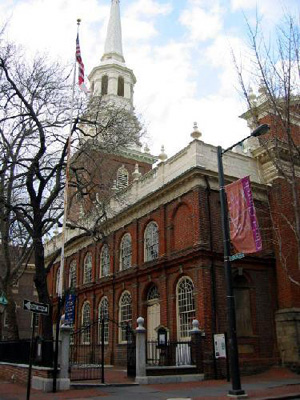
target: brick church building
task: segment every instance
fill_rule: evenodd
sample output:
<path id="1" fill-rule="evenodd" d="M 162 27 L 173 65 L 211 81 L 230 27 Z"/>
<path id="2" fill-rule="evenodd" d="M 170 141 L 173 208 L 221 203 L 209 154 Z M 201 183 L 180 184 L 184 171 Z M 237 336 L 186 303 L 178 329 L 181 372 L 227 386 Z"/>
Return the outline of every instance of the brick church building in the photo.
<path id="1" fill-rule="evenodd" d="M 107 220 L 103 223 L 106 234 L 99 242 L 87 237 L 74 240 L 65 250 L 66 255 L 64 281 L 65 289 L 71 289 L 76 295 L 74 330 L 98 321 L 101 315 L 109 316 L 109 321 L 105 323 L 105 359 L 108 364 L 123 364 L 126 357 L 126 333 L 123 327 L 126 322 L 135 327 L 138 316 L 144 316 L 148 340 L 156 340 L 158 327 L 165 326 L 170 340 L 184 341 L 190 340 L 191 320 L 197 319 L 205 335 L 203 339 L 203 361 L 206 373 L 211 374 L 214 368 L 213 345 L 213 334 L 227 332 L 226 296 L 216 147 L 202 142 L 200 133 L 195 123 L 190 143 L 171 158 L 167 158 L 163 150 L 157 159 L 137 146 L 119 150 L 117 154 L 107 154 L 101 168 L 110 170 L 112 192 Z M 250 139 L 245 151 L 238 149 L 227 153 L 223 158 L 226 182 L 230 183 L 241 177 L 250 176 L 255 205 L 262 236 L 263 250 L 232 262 L 236 309 L 238 346 L 241 366 L 245 371 L 259 367 L 266 367 L 281 361 L 293 364 L 299 363 L 300 301 L 300 289 L 289 277 L 300 283 L 297 248 L 286 225 L 280 245 L 274 236 L 274 228 L 282 223 L 282 213 L 291 214 L 290 199 L 291 194 L 286 182 L 278 175 L 266 149 L 255 139 Z M 94 68 L 89 77 L 93 96 L 100 96 L 124 105 L 129 110 L 133 109 L 134 74 L 125 64 L 122 48 L 119 1 L 113 0 L 104 53 L 100 65 Z M 59 263 L 59 259 L 49 273 L 49 288 L 55 309 Z M 61 244 L 59 234 L 47 244 L 48 258 Z M 95 215 L 78 207 L 78 219 L 87 220 Z M 289 245 L 287 264 L 283 266 L 279 254 Z M 87 333 L 81 340 L 84 345 L 100 339 Z M 260 122 L 268 122 L 273 130 L 272 123 L 264 109 Z M 299 136 L 299 117 L 295 122 L 295 134 Z M 74 232 L 67 232 L 67 239 L 74 236 Z M 246 112 L 243 117 L 251 120 Z"/>

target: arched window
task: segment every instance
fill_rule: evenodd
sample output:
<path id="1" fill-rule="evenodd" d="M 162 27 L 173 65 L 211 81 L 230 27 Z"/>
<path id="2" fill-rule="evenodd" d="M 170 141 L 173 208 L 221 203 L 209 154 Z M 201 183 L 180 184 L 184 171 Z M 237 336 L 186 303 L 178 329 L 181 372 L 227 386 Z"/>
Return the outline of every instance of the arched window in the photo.
<path id="1" fill-rule="evenodd" d="M 250 290 L 248 280 L 243 276 L 237 275 L 234 279 L 233 283 L 234 289 L 235 304 L 236 314 L 236 320 L 237 336 L 241 337 L 242 336 L 248 336 L 253 334 L 253 330 L 252 321 L 251 311 Z"/>
<path id="2" fill-rule="evenodd" d="M 127 232 L 122 238 L 120 245 L 120 270 L 125 270 L 131 267 L 132 251 L 132 246 L 131 235 Z"/>
<path id="3" fill-rule="evenodd" d="M 83 278 L 83 284 L 90 283 L 92 280 L 92 257 L 91 253 L 87 253 L 87 254 L 84 259 L 84 263 Z"/>
<path id="4" fill-rule="evenodd" d="M 81 323 L 82 327 L 82 337 L 81 335 L 82 340 L 82 344 L 90 344 L 90 333 L 91 317 L 91 313 L 90 306 L 89 302 L 85 302 L 82 307 Z"/>
<path id="5" fill-rule="evenodd" d="M 56 293 L 58 293 L 59 286 L 60 274 L 60 267 L 59 267 L 56 272 L 56 276 L 55 287 Z"/>
<path id="6" fill-rule="evenodd" d="M 104 75 L 101 80 L 101 93 L 102 95 L 106 95 L 108 92 L 108 76 L 106 75 Z"/>
<path id="7" fill-rule="evenodd" d="M 149 290 L 147 294 L 147 302 L 150 303 L 154 301 L 156 301 L 160 298 L 157 286 L 156 285 L 152 285 Z"/>
<path id="8" fill-rule="evenodd" d="M 158 258 L 159 246 L 159 240 L 158 227 L 156 223 L 152 221 L 147 226 L 144 233 L 144 261 L 150 261 L 155 259 Z"/>
<path id="9" fill-rule="evenodd" d="M 118 90 L 117 92 L 118 96 L 124 97 L 124 78 L 121 76 L 119 76 L 118 79 Z"/>
<path id="10" fill-rule="evenodd" d="M 99 304 L 98 315 L 98 328 L 99 326 L 98 333 L 99 333 L 98 338 L 99 343 L 103 342 L 102 341 L 102 319 L 104 319 L 104 343 L 108 344 L 109 334 L 109 306 L 107 297 L 103 297 L 100 302 Z"/>
<path id="11" fill-rule="evenodd" d="M 123 189 L 127 187 L 129 183 L 129 174 L 126 168 L 125 168 L 123 164 L 122 167 L 119 168 L 117 172 L 117 189 L 119 190 Z"/>
<path id="12" fill-rule="evenodd" d="M 104 277 L 108 275 L 110 271 L 110 261 L 109 248 L 107 244 L 104 244 L 101 250 L 100 257 L 100 277 Z"/>
<path id="13" fill-rule="evenodd" d="M 69 288 L 71 289 L 75 289 L 77 281 L 77 273 L 76 275 L 77 265 L 76 260 L 73 260 L 70 265 L 69 270 Z"/>
<path id="14" fill-rule="evenodd" d="M 183 277 L 178 283 L 177 288 L 177 319 L 178 335 L 180 339 L 190 339 L 190 331 L 192 328 L 192 322 L 195 317 L 195 308 L 194 291 L 194 287 L 193 283 L 191 279 L 187 277 Z"/>
<path id="15" fill-rule="evenodd" d="M 132 320 L 132 299 L 130 293 L 126 291 L 122 295 L 120 299 L 119 306 L 119 322 L 120 326 L 119 333 L 119 340 L 121 343 L 127 341 L 127 326 L 131 326 Z"/>

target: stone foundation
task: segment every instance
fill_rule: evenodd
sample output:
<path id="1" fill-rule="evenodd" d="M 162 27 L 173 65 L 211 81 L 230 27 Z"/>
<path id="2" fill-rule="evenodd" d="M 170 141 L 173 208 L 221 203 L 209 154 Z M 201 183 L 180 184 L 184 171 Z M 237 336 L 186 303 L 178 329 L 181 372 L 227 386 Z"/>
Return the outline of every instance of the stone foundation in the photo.
<path id="1" fill-rule="evenodd" d="M 277 311 L 275 316 L 278 347 L 282 364 L 290 367 L 300 372 L 300 308 L 291 308 L 289 309 L 284 309 Z"/>

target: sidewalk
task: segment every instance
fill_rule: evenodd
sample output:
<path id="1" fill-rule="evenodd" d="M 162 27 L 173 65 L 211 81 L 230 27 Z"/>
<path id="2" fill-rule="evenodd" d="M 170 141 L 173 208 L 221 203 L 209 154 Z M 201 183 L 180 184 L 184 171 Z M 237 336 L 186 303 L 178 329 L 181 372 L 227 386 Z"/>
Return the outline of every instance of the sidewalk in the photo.
<path id="1" fill-rule="evenodd" d="M 205 400 L 228 400 L 227 392 L 230 388 L 230 384 L 223 380 L 210 380 L 199 382 L 172 384 L 150 385 L 132 385 L 124 386 L 125 383 L 130 384 L 134 380 L 127 380 L 125 370 L 114 368 L 106 370 L 105 376 L 107 384 L 122 383 L 122 386 L 95 386 L 84 389 L 72 389 L 66 392 L 50 393 L 44 393 L 35 390 L 31 390 L 30 400 L 114 400 L 118 399 L 123 400 L 131 400 L 135 398 L 142 398 L 142 400 L 159 400 L 178 399 Z M 258 375 L 242 377 L 242 387 L 248 395 L 248 399 L 259 400 L 277 400 L 300 399 L 300 376 L 291 372 L 287 369 L 274 367 L 268 371 Z M 26 400 L 26 387 L 17 384 L 0 381 L 0 400 Z"/>

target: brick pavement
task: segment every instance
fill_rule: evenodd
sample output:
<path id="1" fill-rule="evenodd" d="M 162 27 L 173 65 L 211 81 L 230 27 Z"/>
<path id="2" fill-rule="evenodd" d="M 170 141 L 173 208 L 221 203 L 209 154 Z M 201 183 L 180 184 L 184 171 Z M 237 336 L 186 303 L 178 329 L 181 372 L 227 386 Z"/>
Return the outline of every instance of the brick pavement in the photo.
<path id="1" fill-rule="evenodd" d="M 35 390 L 31 390 L 30 400 L 92 400 L 129 399 L 141 397 L 144 400 L 187 398 L 194 400 L 229 400 L 227 395 L 229 384 L 223 380 L 208 380 L 200 382 L 152 385 L 121 387 L 93 387 L 85 389 L 73 389 L 68 391 L 55 393 L 44 393 Z M 273 368 L 259 375 L 242 377 L 242 386 L 246 390 L 249 399 L 257 400 L 294 399 L 300 399 L 300 376 L 282 368 Z M 26 387 L 21 385 L 2 381 L 0 384 L 0 400 L 26 400 Z M 126 379 L 124 370 L 114 368 L 106 371 L 106 380 L 114 384 L 117 380 L 121 383 L 125 383 Z"/>

